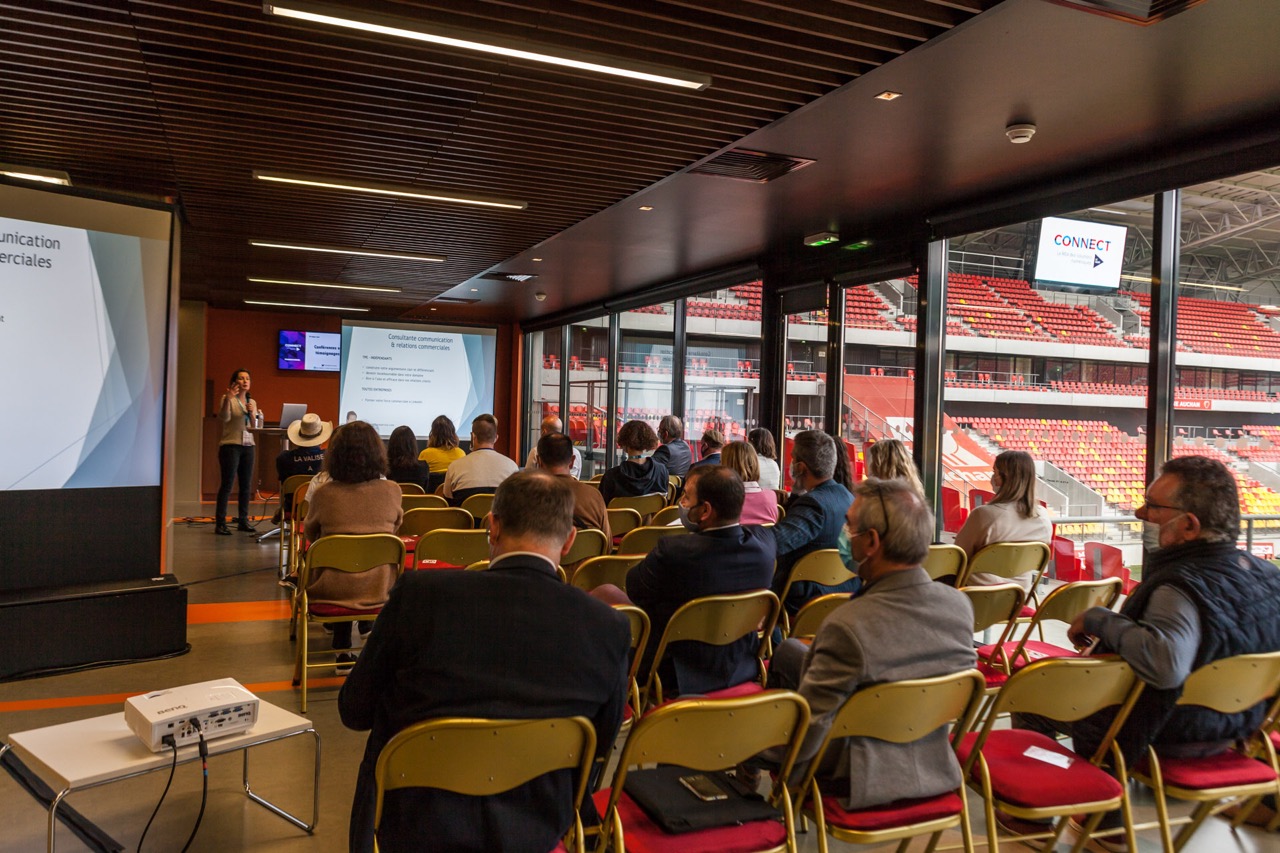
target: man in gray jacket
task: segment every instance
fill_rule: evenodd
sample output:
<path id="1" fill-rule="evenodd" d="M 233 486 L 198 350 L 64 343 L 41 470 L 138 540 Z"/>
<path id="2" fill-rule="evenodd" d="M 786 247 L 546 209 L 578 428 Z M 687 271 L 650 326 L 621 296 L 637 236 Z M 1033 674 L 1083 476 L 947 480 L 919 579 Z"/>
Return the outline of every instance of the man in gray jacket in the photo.
<path id="1" fill-rule="evenodd" d="M 811 647 L 790 639 L 778 646 L 771 665 L 769 687 L 797 689 L 809 702 L 813 720 L 800 755 L 802 762 L 815 754 L 837 713 L 852 693 L 869 684 L 946 675 L 974 667 L 976 657 L 973 645 L 973 612 L 966 596 L 955 589 L 932 581 L 921 567 L 934 531 L 933 514 L 904 481 L 868 479 L 856 488 L 847 518 L 851 549 L 864 585 L 854 599 L 835 610 L 821 625 Z M 863 738 L 849 738 L 828 751 L 818 777 L 825 794 L 837 794 L 847 809 L 865 808 L 901 799 L 934 796 L 959 787 L 961 772 L 942 728 L 912 743 L 898 744 Z"/>

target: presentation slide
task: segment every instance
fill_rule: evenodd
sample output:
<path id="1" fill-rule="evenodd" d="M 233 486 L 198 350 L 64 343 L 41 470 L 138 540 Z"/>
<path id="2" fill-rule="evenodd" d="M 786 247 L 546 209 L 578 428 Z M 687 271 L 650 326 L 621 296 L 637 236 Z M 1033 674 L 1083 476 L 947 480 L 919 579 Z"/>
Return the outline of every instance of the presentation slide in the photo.
<path id="1" fill-rule="evenodd" d="M 464 439 L 474 416 L 493 410 L 496 333 L 494 329 L 402 324 L 371 324 L 343 322 L 341 351 L 340 410 L 344 423 L 353 412 L 356 418 L 373 424 L 385 438 L 399 425 L 410 425 L 420 437 L 425 437 L 434 418 L 443 414 L 450 418 Z"/>
<path id="2" fill-rule="evenodd" d="M 314 332 L 281 330 L 279 334 L 279 352 L 278 369 L 338 372 L 340 368 L 341 336 L 335 332 Z"/>
<path id="3" fill-rule="evenodd" d="M 113 233 L 0 215 L 0 361 L 11 370 L 5 417 L 0 422 L 0 491 L 147 486 L 159 485 L 161 479 L 164 369 L 169 253 L 169 240 Z"/>
<path id="4" fill-rule="evenodd" d="M 1119 286 L 1127 229 L 1123 226 L 1110 225 L 1051 217 L 1042 220 L 1034 278 L 1038 282 L 1078 286 L 1093 289 L 1115 290 Z"/>

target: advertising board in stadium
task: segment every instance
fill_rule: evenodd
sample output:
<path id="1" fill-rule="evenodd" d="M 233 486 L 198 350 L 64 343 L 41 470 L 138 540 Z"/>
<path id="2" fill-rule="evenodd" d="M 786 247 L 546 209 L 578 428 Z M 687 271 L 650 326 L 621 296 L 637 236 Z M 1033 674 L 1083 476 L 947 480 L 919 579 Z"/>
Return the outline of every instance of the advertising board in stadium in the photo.
<path id="1" fill-rule="evenodd" d="M 1037 285 L 1058 289 L 1079 289 L 1091 292 L 1116 290 L 1119 286 L 1127 228 L 1119 226 L 1053 217 L 1042 219 L 1034 276 Z"/>

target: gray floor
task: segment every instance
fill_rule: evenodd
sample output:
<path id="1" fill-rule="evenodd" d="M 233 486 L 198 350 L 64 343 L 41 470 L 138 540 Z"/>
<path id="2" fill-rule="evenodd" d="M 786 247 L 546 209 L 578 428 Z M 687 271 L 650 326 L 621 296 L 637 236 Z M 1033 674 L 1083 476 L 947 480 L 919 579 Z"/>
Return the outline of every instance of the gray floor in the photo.
<path id="1" fill-rule="evenodd" d="M 15 732 L 118 711 L 123 699 L 111 696 L 229 676 L 248 684 L 289 681 L 293 651 L 285 621 L 250 621 L 189 626 L 190 654 L 173 659 L 0 684 L 0 703 L 83 697 L 107 697 L 89 705 L 0 712 L 0 739 Z M 337 717 L 335 688 L 321 688 L 312 692 L 307 715 L 321 734 L 323 745 L 320 823 L 311 837 L 246 799 L 240 783 L 240 758 L 234 754 L 210 759 L 210 796 L 202 827 L 191 850 L 310 851 L 316 853 L 345 850 L 349 807 L 365 735 L 345 729 Z M 175 529 L 176 576 L 188 585 L 191 604 L 284 599 L 275 577 L 276 543 L 257 544 L 252 536 L 215 537 L 207 524 Z M 168 775 L 160 772 L 73 794 L 67 801 L 132 851 L 143 829 Z M 298 814 L 309 809 L 311 746 L 303 737 L 253 751 L 253 788 Z M 200 800 L 200 775 L 197 763 L 179 766 L 171 792 L 147 837 L 146 850 L 179 851 L 193 825 Z M 45 842 L 45 812 L 6 775 L 0 773 L 0 853 L 43 850 Z M 1224 820 L 1214 818 L 1202 828 L 1187 849 L 1193 853 L 1214 853 L 1280 851 L 1280 838 L 1249 827 L 1233 834 Z M 298 699 L 293 689 L 262 691 L 261 698 L 296 712 Z M 84 847 L 63 827 L 58 828 L 58 849 L 75 851 Z M 1145 790 L 1134 791 L 1140 820 L 1154 815 Z M 969 797 L 979 842 L 986 834 L 977 797 Z M 1158 837 L 1150 831 L 1139 838 L 1141 851 L 1159 851 Z M 809 853 L 818 849 L 812 832 L 802 837 L 801 849 Z M 36 642 L 38 638 L 9 638 L 9 642 Z M 832 850 L 854 849 L 833 841 Z M 959 842 L 958 835 L 943 844 Z"/>

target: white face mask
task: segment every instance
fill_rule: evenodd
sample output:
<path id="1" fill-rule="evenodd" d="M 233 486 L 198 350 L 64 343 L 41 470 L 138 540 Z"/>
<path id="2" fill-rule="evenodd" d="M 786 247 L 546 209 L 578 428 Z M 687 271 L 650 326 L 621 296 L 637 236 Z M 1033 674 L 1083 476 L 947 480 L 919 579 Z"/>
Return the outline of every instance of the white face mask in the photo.
<path id="1" fill-rule="evenodd" d="M 1144 551 L 1148 554 L 1153 554 L 1160 550 L 1160 545 L 1159 541 L 1160 537 L 1161 525 L 1155 522 L 1149 521 L 1143 521 L 1142 538 Z"/>
<path id="2" fill-rule="evenodd" d="M 792 494 L 799 495 L 804 494 L 807 490 L 803 487 L 801 479 L 802 473 L 793 465 L 789 471 L 792 481 Z"/>

